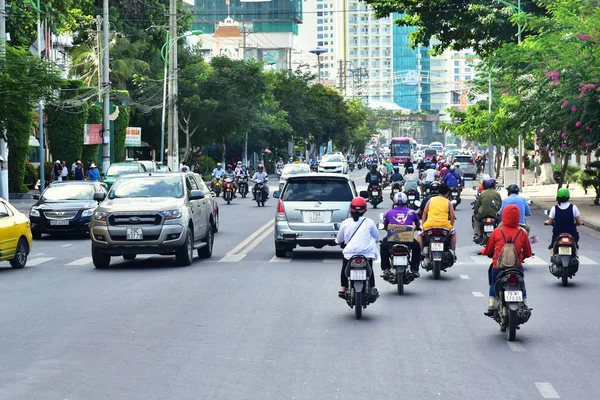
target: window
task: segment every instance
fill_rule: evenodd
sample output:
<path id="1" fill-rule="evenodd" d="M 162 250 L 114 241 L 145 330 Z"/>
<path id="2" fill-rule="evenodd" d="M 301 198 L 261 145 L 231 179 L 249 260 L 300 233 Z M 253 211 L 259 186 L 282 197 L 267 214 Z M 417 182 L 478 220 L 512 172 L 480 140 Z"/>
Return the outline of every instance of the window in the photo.
<path id="1" fill-rule="evenodd" d="M 455 74 L 459 74 L 460 72 L 460 68 L 454 68 L 454 72 Z"/>
<path id="2" fill-rule="evenodd" d="M 471 73 L 471 68 L 464 68 L 464 72 L 467 73 Z"/>
<path id="3" fill-rule="evenodd" d="M 12 213 L 4 203 L 0 202 L 0 218 L 8 217 L 12 216 Z"/>
<path id="4" fill-rule="evenodd" d="M 321 18 L 322 19 L 317 19 L 317 23 L 318 25 L 323 24 L 323 19 Z"/>
<path id="5" fill-rule="evenodd" d="M 329 38 L 329 34 L 324 34 L 324 38 Z"/>
<path id="6" fill-rule="evenodd" d="M 472 79 L 471 75 L 466 75 L 465 78 L 466 81 L 468 81 Z"/>
<path id="7" fill-rule="evenodd" d="M 324 3 L 323 8 L 327 9 L 325 8 L 328 8 L 328 6 L 329 5 L 325 4 Z"/>
<path id="8" fill-rule="evenodd" d="M 452 104 L 459 104 L 460 102 L 460 94 L 457 92 L 453 91 L 452 94 Z"/>
<path id="9" fill-rule="evenodd" d="M 460 76 L 456 75 L 454 77 L 454 81 L 456 81 L 456 82 L 460 81 Z"/>
<path id="10" fill-rule="evenodd" d="M 323 46 L 323 41 L 318 41 L 317 44 L 317 46 Z"/>
<path id="11" fill-rule="evenodd" d="M 317 28 L 317 32 L 322 32 L 323 31 L 323 27 L 322 26 L 318 26 Z"/>
<path id="12" fill-rule="evenodd" d="M 460 61 L 459 60 L 455 60 L 454 62 L 454 66 L 459 66 L 460 65 Z"/>
<path id="13" fill-rule="evenodd" d="M 323 5 L 321 4 L 317 4 L 317 10 L 319 10 L 323 9 Z M 322 16 L 322 12 L 321 14 L 320 12 L 321 15 L 319 15 L 319 12 L 318 15 L 319 16 Z"/>
<path id="14" fill-rule="evenodd" d="M 317 39 L 323 39 L 323 34 L 317 34 Z"/>

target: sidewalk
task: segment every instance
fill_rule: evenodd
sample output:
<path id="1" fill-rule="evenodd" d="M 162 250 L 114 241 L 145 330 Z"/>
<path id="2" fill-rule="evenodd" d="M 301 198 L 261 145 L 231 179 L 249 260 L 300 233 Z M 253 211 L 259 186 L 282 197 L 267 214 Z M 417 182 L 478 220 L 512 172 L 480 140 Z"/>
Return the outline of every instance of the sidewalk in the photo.
<path id="1" fill-rule="evenodd" d="M 571 194 L 570 201 L 578 207 L 581 213 L 582 222 L 588 227 L 596 231 L 600 231 L 600 206 L 595 206 L 593 202 L 595 198 L 595 190 L 588 190 L 587 196 L 582 188 L 572 183 L 569 188 Z M 527 170 L 524 179 L 526 184 L 523 190 L 523 195 L 533 201 L 532 210 L 538 210 L 542 211 L 550 208 L 556 204 L 556 195 L 558 188 L 558 184 L 546 185 L 534 185 L 533 173 Z"/>

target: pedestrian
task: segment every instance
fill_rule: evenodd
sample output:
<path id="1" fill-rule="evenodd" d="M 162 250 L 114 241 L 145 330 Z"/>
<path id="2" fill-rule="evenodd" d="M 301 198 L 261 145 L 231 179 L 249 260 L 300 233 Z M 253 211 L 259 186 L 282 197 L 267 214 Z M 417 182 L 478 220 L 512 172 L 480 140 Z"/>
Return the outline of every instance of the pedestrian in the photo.
<path id="1" fill-rule="evenodd" d="M 186 162 L 184 162 L 186 161 L 182 162 L 182 165 L 180 169 L 180 172 L 189 172 L 189 167 L 188 167 Z"/>
<path id="2" fill-rule="evenodd" d="M 77 162 L 80 160 L 75 160 L 71 166 L 71 176 L 74 176 L 75 169 L 77 166 Z"/>
<path id="3" fill-rule="evenodd" d="M 84 172 L 82 164 L 83 163 L 79 160 L 75 161 L 76 167 L 73 171 L 73 176 L 74 180 L 76 180 L 80 181 L 84 180 Z"/>
<path id="4" fill-rule="evenodd" d="M 64 160 L 61 165 L 62 167 L 61 176 L 62 174 L 62 180 L 64 181 L 68 180 L 69 173 L 67 167 L 66 168 L 66 163 Z"/>
<path id="5" fill-rule="evenodd" d="M 52 170 L 52 175 L 53 181 L 58 182 L 62 182 L 62 165 L 60 161 L 61 160 L 56 160 L 54 164 L 54 166 Z"/>
<path id="6" fill-rule="evenodd" d="M 91 163 L 90 167 L 88 171 L 88 180 L 93 181 L 100 181 L 100 177 L 99 172 L 95 163 Z"/>

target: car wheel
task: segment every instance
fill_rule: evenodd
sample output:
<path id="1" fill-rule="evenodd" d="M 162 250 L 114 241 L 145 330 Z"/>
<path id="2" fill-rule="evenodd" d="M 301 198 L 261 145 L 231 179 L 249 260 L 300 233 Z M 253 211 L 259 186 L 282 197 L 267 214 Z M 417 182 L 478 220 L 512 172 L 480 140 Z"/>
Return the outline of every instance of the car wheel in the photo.
<path id="1" fill-rule="evenodd" d="M 110 264 L 111 256 L 104 254 L 100 248 L 97 248 L 92 245 L 92 258 L 95 268 L 100 269 L 108 268 Z"/>
<path id="2" fill-rule="evenodd" d="M 192 264 L 193 258 L 193 244 L 194 242 L 192 229 L 188 227 L 187 232 L 186 239 L 184 243 L 180 248 L 176 250 L 176 262 L 178 266 L 188 266 Z"/>
<path id="3" fill-rule="evenodd" d="M 212 227 L 213 233 L 217 233 L 219 230 L 219 216 L 218 212 L 213 216 L 212 221 Z"/>
<path id="4" fill-rule="evenodd" d="M 276 257 L 286 257 L 288 249 L 287 245 L 284 243 L 275 242 L 275 253 Z"/>
<path id="5" fill-rule="evenodd" d="M 136 258 L 137 254 L 125 254 L 124 256 L 123 254 L 123 259 L 128 260 L 134 260 Z"/>
<path id="6" fill-rule="evenodd" d="M 214 233 L 212 229 L 209 229 L 207 234 L 206 241 L 205 239 L 206 246 L 202 247 L 197 250 L 198 256 L 200 258 L 205 258 L 203 259 L 211 258 L 213 250 L 214 240 Z"/>
<path id="7" fill-rule="evenodd" d="M 42 237 L 42 233 L 40 232 L 32 232 L 32 236 L 34 240 L 40 240 Z"/>
<path id="8" fill-rule="evenodd" d="M 28 245 L 26 240 L 21 236 L 17 245 L 15 257 L 10 261 L 12 268 L 19 269 L 25 267 L 27 261 L 28 253 Z"/>

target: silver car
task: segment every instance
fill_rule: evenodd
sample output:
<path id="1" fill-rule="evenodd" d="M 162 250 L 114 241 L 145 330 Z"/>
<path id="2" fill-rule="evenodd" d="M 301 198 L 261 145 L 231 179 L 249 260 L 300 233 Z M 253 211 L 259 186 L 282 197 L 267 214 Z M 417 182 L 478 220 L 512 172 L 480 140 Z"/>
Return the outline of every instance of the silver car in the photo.
<path id="1" fill-rule="evenodd" d="M 477 167 L 475 161 L 474 156 L 469 154 L 459 154 L 454 157 L 453 163 L 459 162 L 463 177 L 470 177 L 475 180 L 477 176 Z"/>
<path id="2" fill-rule="evenodd" d="M 328 245 L 334 246 L 340 225 L 349 215 L 350 202 L 357 194 L 354 183 L 348 176 L 334 173 L 322 173 L 318 174 L 306 174 L 290 176 L 282 190 L 274 193 L 273 197 L 279 199 L 277 210 L 274 235 L 276 256 L 283 257 L 297 246 L 321 248 Z"/>

